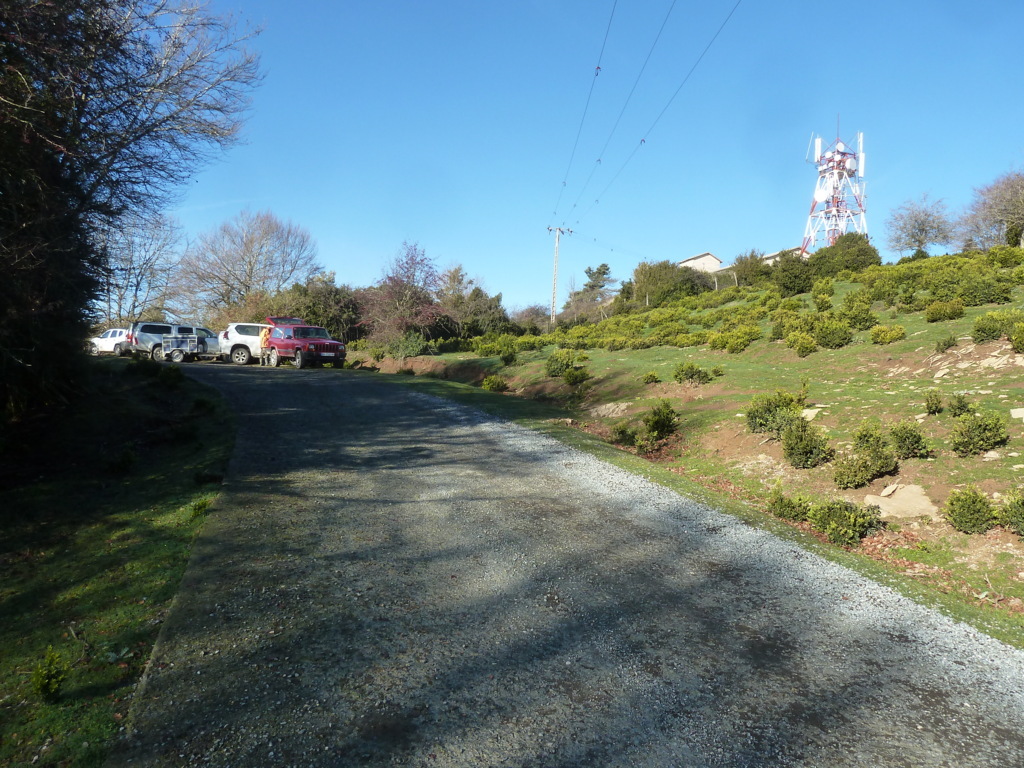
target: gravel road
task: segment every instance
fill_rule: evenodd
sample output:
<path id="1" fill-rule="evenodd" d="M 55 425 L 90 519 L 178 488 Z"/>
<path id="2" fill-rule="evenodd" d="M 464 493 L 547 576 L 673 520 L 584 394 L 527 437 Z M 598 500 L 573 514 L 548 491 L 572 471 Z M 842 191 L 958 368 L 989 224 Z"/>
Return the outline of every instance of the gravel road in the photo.
<path id="1" fill-rule="evenodd" d="M 132 707 L 130 732 L 107 764 L 119 766 L 630 766 L 980 766 L 1004 768 L 1024 765 L 1024 655 L 770 535 L 527 430 L 356 372 L 193 364 L 188 373 L 220 389 L 239 416 L 239 436 L 223 495 L 211 512 Z"/>

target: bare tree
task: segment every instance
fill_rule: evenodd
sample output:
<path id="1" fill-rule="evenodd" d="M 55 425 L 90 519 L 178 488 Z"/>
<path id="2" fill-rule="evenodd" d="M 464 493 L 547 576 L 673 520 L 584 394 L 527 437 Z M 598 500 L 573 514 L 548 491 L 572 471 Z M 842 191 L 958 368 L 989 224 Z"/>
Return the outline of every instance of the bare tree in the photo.
<path id="1" fill-rule="evenodd" d="M 999 178 L 990 185 L 976 189 L 974 199 L 967 209 L 960 222 L 961 236 L 978 247 L 985 248 L 1004 243 L 1024 247 L 1024 172 L 1011 172 Z"/>
<path id="2" fill-rule="evenodd" d="M 324 270 L 318 261 L 316 244 L 307 230 L 291 222 L 283 222 L 269 211 L 256 213 L 244 212 L 212 231 L 200 235 L 181 260 L 173 289 L 175 304 L 199 317 L 215 309 L 243 302 L 252 294 L 273 295 L 297 283 L 303 284 Z"/>
<path id="3" fill-rule="evenodd" d="M 433 261 L 417 243 L 404 242 L 399 253 L 391 263 L 380 281 L 360 294 L 364 320 L 371 327 L 370 336 L 374 341 L 393 342 L 411 332 L 423 335 L 431 335 L 434 324 L 446 315 L 444 309 L 434 298 L 440 286 L 440 277 Z"/>
<path id="4" fill-rule="evenodd" d="M 172 272 L 180 256 L 181 233 L 177 223 L 165 216 L 147 218 L 128 216 L 118 220 L 118 225 L 108 229 L 101 241 L 108 269 L 99 305 L 104 323 L 109 324 L 162 314 Z"/>
<path id="5" fill-rule="evenodd" d="M 947 214 L 944 203 L 940 200 L 930 201 L 927 194 L 923 194 L 918 201 L 910 200 L 893 210 L 887 222 L 887 245 L 893 250 L 900 252 L 927 252 L 929 245 L 948 245 L 953 239 L 953 223 Z"/>
<path id="6" fill-rule="evenodd" d="M 236 142 L 250 92 L 260 79 L 258 57 L 245 47 L 254 33 L 238 32 L 232 19 L 213 15 L 203 0 L 17 0 L 0 3 L 0 265 L 5 278 L 0 285 L 0 406 L 8 417 L 59 399 L 74 386 L 74 359 L 107 273 L 102 250 L 103 235 L 120 215 L 158 211 L 206 159 Z"/>

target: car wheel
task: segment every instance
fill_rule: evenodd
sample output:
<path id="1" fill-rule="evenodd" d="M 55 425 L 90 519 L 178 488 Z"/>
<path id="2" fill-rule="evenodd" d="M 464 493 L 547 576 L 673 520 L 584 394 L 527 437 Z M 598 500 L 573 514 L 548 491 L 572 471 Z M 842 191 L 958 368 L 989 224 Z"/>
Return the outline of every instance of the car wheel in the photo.
<path id="1" fill-rule="evenodd" d="M 183 351 L 179 349 L 173 349 L 169 354 L 171 362 L 181 364 L 185 359 L 185 355 Z"/>
<path id="2" fill-rule="evenodd" d="M 296 349 L 294 355 L 294 364 L 297 369 L 301 369 L 306 366 L 307 362 L 306 357 L 302 350 Z"/>
<path id="3" fill-rule="evenodd" d="M 123 357 L 128 353 L 123 343 L 119 342 L 114 345 L 113 353 L 117 357 Z"/>
<path id="4" fill-rule="evenodd" d="M 232 363 L 239 365 L 247 365 L 251 359 L 251 354 L 249 349 L 245 346 L 238 346 L 232 350 L 230 357 Z"/>
<path id="5" fill-rule="evenodd" d="M 345 361 L 344 358 L 334 360 L 333 367 L 336 369 L 343 369 Z"/>
<path id="6" fill-rule="evenodd" d="M 269 365 L 272 367 L 278 367 L 280 364 L 280 356 L 279 356 L 276 348 L 272 348 L 269 354 Z"/>
<path id="7" fill-rule="evenodd" d="M 89 354 L 93 356 L 99 356 L 99 350 L 98 345 L 94 343 L 90 343 L 89 348 Z"/>
<path id="8" fill-rule="evenodd" d="M 161 345 L 155 345 L 151 350 L 150 356 L 154 361 L 159 362 L 164 362 L 164 353 Z"/>

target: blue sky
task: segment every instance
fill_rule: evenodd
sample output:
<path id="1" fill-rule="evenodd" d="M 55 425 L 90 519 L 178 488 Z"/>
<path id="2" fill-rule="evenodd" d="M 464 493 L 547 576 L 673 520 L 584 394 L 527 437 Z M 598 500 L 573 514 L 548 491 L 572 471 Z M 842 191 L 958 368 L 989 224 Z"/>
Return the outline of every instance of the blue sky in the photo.
<path id="1" fill-rule="evenodd" d="M 869 0 L 839 5 L 808 1 L 724 0 L 368 0 L 214 0 L 212 7 L 264 28 L 256 43 L 267 76 L 255 95 L 243 143 L 198 174 L 173 212 L 191 238 L 246 210 L 269 210 L 308 229 L 318 244 L 320 260 L 344 284 L 363 287 L 377 281 L 404 241 L 418 242 L 442 269 L 459 264 L 510 309 L 551 301 L 554 225 L 575 230 L 560 242 L 558 301 L 563 303 L 572 279 L 581 287 L 585 268 L 608 262 L 616 279 L 627 279 L 639 261 L 678 260 L 709 250 L 727 263 L 752 248 L 767 252 L 800 245 L 817 177 L 805 157 L 812 132 L 829 142 L 865 134 L 868 233 L 887 261 L 884 224 L 895 207 L 924 193 L 957 211 L 971 200 L 974 189 L 1024 165 L 1024 97 L 1019 56 L 1024 4 L 1017 0 L 966 3 L 961 0 Z M 732 16 L 691 75 L 686 77 L 731 12 Z"/>

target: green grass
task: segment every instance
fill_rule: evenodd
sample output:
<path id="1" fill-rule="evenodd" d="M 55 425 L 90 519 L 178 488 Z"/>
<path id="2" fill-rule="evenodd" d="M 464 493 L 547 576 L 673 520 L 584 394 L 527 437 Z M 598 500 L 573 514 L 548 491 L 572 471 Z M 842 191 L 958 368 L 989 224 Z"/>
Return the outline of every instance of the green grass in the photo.
<path id="1" fill-rule="evenodd" d="M 92 381 L 75 403 L 9 436 L 2 479 L 8 513 L 0 559 L 0 706 L 0 764 L 100 766 L 127 710 L 127 698 L 141 674 L 165 613 L 184 571 L 194 537 L 219 486 L 231 448 L 233 425 L 215 394 L 188 380 L 167 386 L 167 378 L 151 376 L 132 362 L 107 358 L 93 361 Z M 32 673 L 51 646 L 71 667 L 57 700 L 47 703 L 32 687 Z"/>
<path id="2" fill-rule="evenodd" d="M 798 539 L 802 544 L 1015 646 L 1024 648 L 1024 612 L 1006 609 L 1007 600 L 1024 600 L 1021 559 L 1011 555 L 995 558 L 992 566 L 973 568 L 964 562 L 969 539 L 956 536 L 937 550 L 934 542 L 898 551 L 899 558 L 943 569 L 949 578 L 907 577 L 902 566 L 832 547 L 762 512 L 773 480 L 742 472 L 703 450 L 702 442 L 714 432 L 749 437 L 742 415 L 754 394 L 779 389 L 796 392 L 807 382 L 807 406 L 823 406 L 815 420 L 836 447 L 843 447 L 866 420 L 886 426 L 924 414 L 925 393 L 935 387 L 947 402 L 950 395 L 966 391 L 977 408 L 1008 415 L 1011 407 L 1024 407 L 1024 385 L 1016 365 L 1003 368 L 957 367 L 958 356 L 967 350 L 975 319 L 991 310 L 1022 306 L 1024 294 L 1018 287 L 1011 305 L 971 307 L 961 319 L 928 324 L 922 311 L 896 315 L 876 302 L 873 310 L 881 323 L 903 325 L 907 338 L 887 345 L 871 344 L 869 331 L 856 331 L 852 344 L 836 350 L 822 349 L 802 359 L 782 342 L 769 342 L 771 319 L 761 320 L 762 338 L 738 355 L 705 346 L 680 348 L 664 346 L 640 350 L 587 349 L 588 367 L 594 375 L 582 395 L 544 375 L 544 361 L 551 350 L 521 354 L 515 366 L 502 368 L 496 358 L 476 359 L 468 353 L 441 357 L 456 362 L 463 372 L 473 370 L 474 362 L 509 379 L 522 396 L 495 395 L 449 381 L 434 378 L 431 391 L 544 431 L 564 441 L 775 532 Z M 1024 451 L 1024 424 L 1010 422 L 1010 443 L 998 449 L 1003 458 L 992 462 L 954 456 L 946 444 L 954 419 L 945 412 L 922 420 L 920 429 L 934 453 L 931 459 L 906 459 L 900 467 L 941 506 L 949 485 L 972 483 L 1004 493 L 1024 483 L 1024 472 L 1012 468 L 1024 459 L 1005 455 Z M 643 412 L 667 395 L 681 413 L 680 438 L 671 459 L 654 465 L 555 420 L 571 418 L 608 428 L 627 417 L 637 424 Z M 818 498 L 838 495 L 829 466 L 787 473 L 786 493 L 807 493 Z M 725 375 L 695 390 L 677 385 L 671 377 L 676 365 L 689 361 L 707 369 L 721 365 Z M 627 416 L 596 418 L 590 408 L 610 402 L 626 404 Z M 952 334 L 961 338 L 960 345 L 934 359 L 936 342 Z M 860 286 L 837 282 L 834 304 L 839 309 L 843 295 Z M 985 356 L 1005 342 L 988 342 L 977 347 L 973 356 Z M 663 384 L 645 385 L 643 375 L 656 370 Z M 406 379 L 403 385 L 424 386 L 420 378 Z M 692 312 L 694 323 L 713 310 Z M 934 375 L 944 366 L 948 372 L 937 380 Z M 943 551 L 941 567 L 934 559 Z"/>

